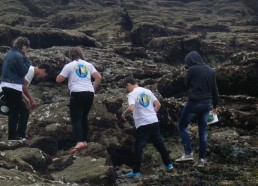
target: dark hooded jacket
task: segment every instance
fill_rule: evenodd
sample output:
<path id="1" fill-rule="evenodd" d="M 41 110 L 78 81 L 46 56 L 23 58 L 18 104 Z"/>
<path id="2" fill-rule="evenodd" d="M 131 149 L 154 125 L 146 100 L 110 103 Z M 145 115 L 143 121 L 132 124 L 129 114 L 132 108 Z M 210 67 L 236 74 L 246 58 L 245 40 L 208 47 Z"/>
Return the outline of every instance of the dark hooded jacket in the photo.
<path id="1" fill-rule="evenodd" d="M 204 63 L 201 57 L 198 52 L 194 51 L 192 51 L 185 57 L 185 61 L 188 67 L 189 67 L 186 78 L 186 85 L 188 89 L 188 98 L 189 102 L 200 103 L 212 103 L 214 109 L 217 106 L 219 97 L 217 88 L 215 71 L 208 65 Z"/>

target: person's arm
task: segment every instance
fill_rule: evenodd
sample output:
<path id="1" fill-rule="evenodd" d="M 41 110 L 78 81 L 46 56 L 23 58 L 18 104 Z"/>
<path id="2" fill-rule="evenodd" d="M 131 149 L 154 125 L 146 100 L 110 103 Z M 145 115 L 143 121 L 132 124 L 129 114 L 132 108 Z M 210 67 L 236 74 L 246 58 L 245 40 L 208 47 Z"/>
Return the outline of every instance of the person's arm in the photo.
<path id="1" fill-rule="evenodd" d="M 95 80 L 93 84 L 93 86 L 95 91 L 95 93 L 100 83 L 102 78 L 99 72 L 98 73 L 97 71 L 93 73 L 92 76 Z"/>
<path id="2" fill-rule="evenodd" d="M 185 85 L 188 89 L 190 87 L 191 73 L 190 69 L 188 69 L 187 74 L 185 80 Z"/>
<path id="3" fill-rule="evenodd" d="M 66 77 L 62 76 L 63 75 L 58 75 L 56 78 L 56 82 L 59 83 L 61 83 L 66 80 Z"/>
<path id="4" fill-rule="evenodd" d="M 66 64 L 60 73 L 56 78 L 56 81 L 57 83 L 61 83 L 65 81 L 69 76 L 70 71 L 69 68 L 70 70 L 69 64 Z"/>
<path id="5" fill-rule="evenodd" d="M 157 100 L 156 99 L 153 103 L 154 105 L 154 109 L 156 113 L 158 112 L 161 106 L 160 102 Z"/>
<path id="6" fill-rule="evenodd" d="M 26 97 L 24 93 L 22 93 L 22 97 L 26 104 L 29 108 L 33 108 L 32 107 L 30 103 L 30 100 Z"/>
<path id="7" fill-rule="evenodd" d="M 35 101 L 31 95 L 29 91 L 28 85 L 29 85 L 27 81 L 25 79 L 25 81 L 22 87 L 22 90 L 25 97 L 24 98 L 25 100 L 28 104 L 28 106 L 29 104 L 31 108 L 34 108 L 36 106 L 36 102 Z M 29 103 L 28 101 L 29 99 Z"/>
<path id="8" fill-rule="evenodd" d="M 130 105 L 129 105 L 127 109 L 123 112 L 121 117 L 122 117 L 123 120 L 126 120 L 126 116 L 132 113 L 134 109 L 134 104 Z"/>

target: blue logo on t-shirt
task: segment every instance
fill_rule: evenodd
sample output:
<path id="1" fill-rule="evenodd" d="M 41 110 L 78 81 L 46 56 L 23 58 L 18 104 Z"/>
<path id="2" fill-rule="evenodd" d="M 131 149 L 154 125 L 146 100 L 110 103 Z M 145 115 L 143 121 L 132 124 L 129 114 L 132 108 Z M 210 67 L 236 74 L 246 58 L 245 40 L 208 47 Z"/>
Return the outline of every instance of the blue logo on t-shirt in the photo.
<path id="1" fill-rule="evenodd" d="M 88 68 L 84 65 L 82 64 L 77 64 L 75 67 L 75 71 L 77 75 L 81 78 L 86 78 L 88 76 L 89 72 Z"/>
<path id="2" fill-rule="evenodd" d="M 144 107 L 148 107 L 150 103 L 150 96 L 144 93 L 140 93 L 142 94 L 138 95 L 137 99 L 141 106 L 142 105 Z"/>

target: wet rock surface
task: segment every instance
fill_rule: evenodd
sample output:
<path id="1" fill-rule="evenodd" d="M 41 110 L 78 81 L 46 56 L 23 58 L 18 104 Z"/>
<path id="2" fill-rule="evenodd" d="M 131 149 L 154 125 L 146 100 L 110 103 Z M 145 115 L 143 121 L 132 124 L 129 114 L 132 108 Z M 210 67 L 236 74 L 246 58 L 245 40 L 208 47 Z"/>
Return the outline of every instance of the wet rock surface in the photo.
<path id="1" fill-rule="evenodd" d="M 26 36 L 32 41 L 30 55 L 33 65 L 47 63 L 51 64 L 53 71 L 45 82 L 33 81 L 29 88 L 37 103 L 37 107 L 31 111 L 27 133 L 30 140 L 19 142 L 7 142 L 7 117 L 0 114 L 0 185 L 129 185 L 258 185 L 258 106 L 258 42 L 257 1 L 227 0 L 218 1 L 192 0 L 171 1 L 157 0 L 126 1 L 122 0 L 102 1 L 85 0 L 81 1 L 73 0 L 43 1 L 35 0 L 17 1 L 5 0 L 0 2 L 0 64 L 14 37 Z M 206 62 L 215 68 L 220 96 L 219 112 L 219 122 L 208 126 L 208 140 L 207 163 L 204 168 L 194 168 L 192 162 L 174 163 L 174 172 L 167 174 L 158 153 L 152 145 L 147 145 L 144 152 L 142 167 L 143 177 L 135 179 L 124 178 L 123 174 L 130 170 L 133 160 L 133 148 L 135 131 L 132 117 L 129 117 L 127 122 L 121 121 L 121 114 L 128 104 L 123 79 L 127 76 L 132 75 L 139 80 L 139 84 L 153 91 L 162 103 L 162 107 L 158 115 L 160 121 L 161 131 L 172 161 L 181 156 L 183 152 L 177 129 L 177 124 L 184 104 L 187 100 L 187 91 L 184 85 L 186 70 L 182 64 L 185 55 L 192 50 L 198 50 Z M 89 116 L 89 147 L 74 155 L 69 153 L 75 145 L 69 115 L 69 92 L 66 84 L 59 85 L 55 84 L 55 78 L 65 64 L 69 62 L 68 47 L 81 45 L 86 59 L 94 65 L 103 77 L 99 90 L 95 93 L 94 104 Z M 196 123 L 190 123 L 189 128 L 196 161 L 198 158 L 198 132 Z"/>

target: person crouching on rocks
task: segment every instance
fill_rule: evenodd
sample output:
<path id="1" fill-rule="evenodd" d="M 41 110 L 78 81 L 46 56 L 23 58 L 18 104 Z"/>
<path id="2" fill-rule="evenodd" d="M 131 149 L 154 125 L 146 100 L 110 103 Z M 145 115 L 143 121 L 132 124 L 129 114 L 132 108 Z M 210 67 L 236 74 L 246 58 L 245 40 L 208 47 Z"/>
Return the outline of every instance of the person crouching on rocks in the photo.
<path id="1" fill-rule="evenodd" d="M 68 77 L 68 87 L 70 91 L 70 101 L 69 105 L 70 111 L 71 122 L 77 143 L 73 150 L 70 152 L 73 154 L 82 149 L 87 148 L 88 126 L 88 114 L 92 106 L 94 97 L 94 93 L 97 89 L 100 83 L 102 78 L 100 74 L 91 63 L 85 61 L 83 53 L 81 47 L 74 47 L 69 50 L 71 62 L 65 65 L 60 74 L 56 77 L 56 82 L 59 83 L 63 82 Z M 92 84 L 91 78 L 93 77 L 95 80 Z"/>
<path id="2" fill-rule="evenodd" d="M 165 165 L 167 170 L 169 171 L 173 170 L 173 166 L 170 160 L 169 155 L 165 147 L 160 134 L 160 130 L 158 121 L 157 114 L 161 106 L 161 104 L 150 90 L 138 86 L 136 80 L 132 77 L 127 77 L 124 81 L 128 95 L 128 101 L 129 105 L 127 109 L 122 113 L 122 119 L 126 121 L 126 116 L 133 112 L 133 117 L 135 122 L 136 130 L 135 153 L 135 161 L 134 166 L 131 172 L 128 173 L 124 176 L 129 177 L 136 177 L 141 176 L 141 166 L 143 149 L 149 140 L 150 139 L 160 154 L 162 158 L 162 160 Z"/>
<path id="3" fill-rule="evenodd" d="M 22 88 L 23 92 L 23 100 L 21 104 L 21 106 L 19 110 L 19 124 L 17 130 L 17 136 L 23 140 L 26 140 L 27 138 L 26 132 L 28 120 L 29 119 L 30 109 L 34 108 L 36 107 L 36 103 L 29 90 L 29 86 L 33 78 L 40 79 L 44 80 L 47 76 L 50 70 L 50 66 L 47 64 L 40 64 L 37 66 L 30 66 L 29 70 L 25 77 L 25 81 Z"/>

